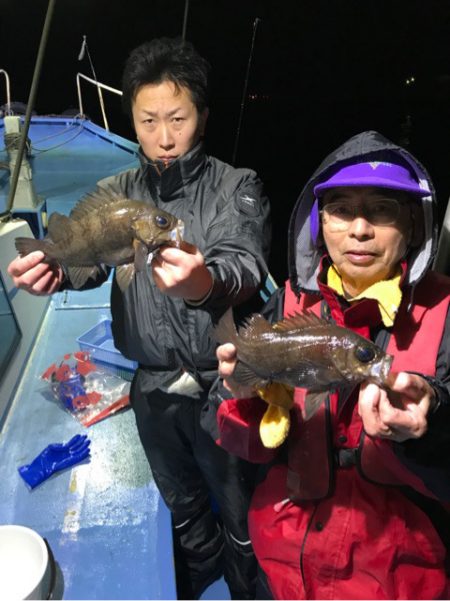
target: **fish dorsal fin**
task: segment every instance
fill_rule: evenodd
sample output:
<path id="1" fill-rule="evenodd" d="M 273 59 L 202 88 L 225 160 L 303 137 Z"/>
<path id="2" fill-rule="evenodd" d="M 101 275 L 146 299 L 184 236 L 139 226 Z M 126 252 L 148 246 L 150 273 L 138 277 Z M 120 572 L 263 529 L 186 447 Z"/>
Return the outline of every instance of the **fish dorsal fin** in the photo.
<path id="1" fill-rule="evenodd" d="M 116 279 L 119 286 L 122 292 L 125 292 L 134 277 L 135 273 L 135 268 L 133 263 L 122 265 L 116 268 Z"/>
<path id="2" fill-rule="evenodd" d="M 101 188 L 99 188 L 93 192 L 87 194 L 79 200 L 77 204 L 73 208 L 70 214 L 70 218 L 75 221 L 83 219 L 90 215 L 94 212 L 98 212 L 104 209 L 105 206 L 110 205 L 111 202 L 115 202 L 123 200 L 126 200 L 125 196 L 121 195 L 114 191 Z"/>
<path id="3" fill-rule="evenodd" d="M 55 244 L 61 241 L 67 241 L 69 234 L 71 230 L 71 222 L 70 218 L 65 215 L 55 212 L 50 215 L 48 223 L 48 234 L 51 239 Z"/>
<path id="4" fill-rule="evenodd" d="M 258 336 L 268 333 L 273 332 L 272 326 L 262 315 L 258 314 L 252 314 L 245 322 L 245 326 L 239 329 L 239 335 L 243 338 Z"/>
<path id="5" fill-rule="evenodd" d="M 285 318 L 273 325 L 273 329 L 277 331 L 291 331 L 297 329 L 304 330 L 310 328 L 325 327 L 329 328 L 330 324 L 326 321 L 320 318 L 311 312 L 306 312 L 302 314 L 296 313 Z"/>

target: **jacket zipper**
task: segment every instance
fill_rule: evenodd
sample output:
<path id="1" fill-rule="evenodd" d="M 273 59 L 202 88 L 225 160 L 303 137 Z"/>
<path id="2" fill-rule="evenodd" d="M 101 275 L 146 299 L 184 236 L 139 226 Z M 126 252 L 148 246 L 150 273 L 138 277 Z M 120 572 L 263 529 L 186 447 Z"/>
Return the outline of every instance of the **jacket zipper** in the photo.
<path id="1" fill-rule="evenodd" d="M 303 560 L 303 554 L 306 541 L 309 532 L 317 510 L 317 505 L 316 505 L 311 516 L 309 521 L 307 527 L 303 540 L 301 548 L 299 564 L 301 575 L 302 580 L 305 593 L 307 594 L 305 577 L 304 573 Z M 293 504 L 293 502 L 290 498 L 286 498 L 278 502 L 273 505 L 273 510 L 277 513 L 279 513 L 286 508 L 289 504 Z M 306 594 L 307 599 L 308 595 Z"/>
<path id="2" fill-rule="evenodd" d="M 306 585 L 303 562 L 304 554 L 304 549 L 306 544 L 306 540 L 311 529 L 312 523 L 314 519 L 315 515 L 317 511 L 317 505 L 316 505 L 310 518 L 303 540 L 301 548 L 299 565 L 304 589 L 306 594 L 306 598 L 308 598 L 308 593 Z"/>

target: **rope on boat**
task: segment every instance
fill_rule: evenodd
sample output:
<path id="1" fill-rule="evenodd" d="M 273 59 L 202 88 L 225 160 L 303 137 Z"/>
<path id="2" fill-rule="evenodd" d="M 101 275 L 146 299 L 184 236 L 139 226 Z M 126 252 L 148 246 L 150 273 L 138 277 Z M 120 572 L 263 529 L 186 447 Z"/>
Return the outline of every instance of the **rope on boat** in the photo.
<path id="1" fill-rule="evenodd" d="M 84 120 L 84 117 L 76 116 L 74 118 L 74 123 L 57 132 L 41 138 L 32 142 L 28 137 L 27 154 L 30 155 L 34 152 L 40 153 L 49 151 L 59 147 L 71 141 L 81 134 L 83 127 L 82 123 L 75 122 L 79 120 Z M 13 150 L 17 150 L 20 139 L 20 134 L 14 133 L 10 134 L 4 134 L 5 144 L 4 148 L 0 148 L 0 152 Z M 35 144 L 39 144 L 46 140 L 59 137 L 68 132 L 72 132 L 75 127 L 77 133 L 73 136 L 54 146 L 46 148 L 38 148 Z"/>
<path id="2" fill-rule="evenodd" d="M 47 148 L 38 148 L 33 144 L 31 148 L 35 153 L 40 154 L 59 148 L 67 144 L 72 141 L 76 138 L 82 133 L 83 129 L 83 124 L 78 124 L 75 134 L 58 144 L 56 144 Z M 49 139 L 47 138 L 58 136 L 56 135 L 61 135 L 74 128 L 74 127 L 70 128 L 66 128 L 62 131 L 43 139 Z M 38 143 L 42 141 L 41 139 Z"/>

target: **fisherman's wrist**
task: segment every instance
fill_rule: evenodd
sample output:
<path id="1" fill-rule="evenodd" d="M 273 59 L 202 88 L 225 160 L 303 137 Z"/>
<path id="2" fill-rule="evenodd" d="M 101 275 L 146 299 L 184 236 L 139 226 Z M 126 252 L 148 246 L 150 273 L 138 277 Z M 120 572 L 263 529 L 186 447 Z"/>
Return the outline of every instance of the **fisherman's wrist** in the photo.
<path id="1" fill-rule="evenodd" d="M 212 295 L 214 288 L 214 276 L 212 271 L 208 266 L 207 268 L 209 273 L 211 277 L 211 281 L 209 289 L 206 294 L 199 299 L 193 300 L 195 299 L 184 299 L 186 304 L 191 307 L 199 307 L 205 304 L 209 300 Z"/>
<path id="2" fill-rule="evenodd" d="M 441 412 L 440 410 L 446 407 L 450 410 L 450 394 L 446 387 L 442 384 L 440 380 L 434 377 L 416 372 L 408 372 L 419 376 L 425 380 L 433 390 L 433 396 L 431 399 L 430 406 L 427 417 L 429 422 L 431 419 L 435 420 L 434 416 L 439 416 Z"/>
<path id="3" fill-rule="evenodd" d="M 424 379 L 432 388 L 434 392 L 434 400 L 430 407 L 426 416 L 427 422 L 427 431 L 421 438 L 415 439 L 411 439 L 399 444 L 405 447 L 409 455 L 417 454 L 419 456 L 431 449 L 436 449 L 442 444 L 448 445 L 450 438 L 450 393 L 445 385 L 437 378 L 416 372 L 407 372 L 417 374 Z"/>
<path id="4" fill-rule="evenodd" d="M 197 300 L 185 299 L 185 303 L 190 306 L 195 307 L 201 306 L 202 305 L 208 301 L 211 295 L 213 288 L 213 283 L 212 283 L 209 290 L 206 295 L 204 295 L 201 299 Z"/>
<path id="5" fill-rule="evenodd" d="M 208 297 L 208 301 L 215 301 L 218 299 L 226 299 L 224 305 L 228 306 L 230 304 L 228 301 L 227 287 L 224 281 L 225 276 L 219 266 L 212 263 L 206 266 L 212 277 L 212 285 Z"/>
<path id="6" fill-rule="evenodd" d="M 428 421 L 440 422 L 445 414 L 449 419 L 450 415 L 450 394 L 446 387 L 437 379 L 429 376 L 423 376 L 433 390 L 434 393 L 428 414 Z M 447 422 L 446 427 L 449 426 Z"/>

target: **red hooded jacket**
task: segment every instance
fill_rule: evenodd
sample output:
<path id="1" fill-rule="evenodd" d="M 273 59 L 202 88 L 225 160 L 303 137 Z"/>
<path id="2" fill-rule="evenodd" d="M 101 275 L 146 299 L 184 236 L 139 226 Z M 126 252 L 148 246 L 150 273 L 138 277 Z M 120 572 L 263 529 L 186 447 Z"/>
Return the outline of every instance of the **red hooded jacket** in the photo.
<path id="1" fill-rule="evenodd" d="M 438 502 L 438 495 L 396 455 L 393 443 L 365 435 L 357 409 L 356 393 L 340 409 L 338 395 L 331 395 L 327 403 L 307 422 L 302 421 L 301 409 L 306 390 L 296 389 L 288 443 L 288 461 L 270 468 L 264 481 L 256 488 L 249 515 L 249 530 L 256 555 L 275 597 L 281 599 L 449 599 L 450 588 L 445 571 L 446 549 L 428 514 L 404 491 L 411 491 L 432 502 Z M 416 286 L 413 310 L 406 311 L 407 298 L 400 308 L 387 349 L 394 357 L 393 370 L 416 372 L 434 376 L 437 356 L 446 322 L 450 297 L 450 279 L 431 272 Z M 257 398 L 224 401 L 219 407 L 218 418 L 221 446 L 251 461 L 263 462 L 273 458 L 277 450 L 264 449 L 259 438 L 259 423 L 266 406 L 263 401 Z M 370 328 L 358 324 L 374 323 L 379 316 L 375 301 L 364 300 L 344 312 L 333 292 L 322 284 L 321 289 L 334 321 L 369 338 Z M 320 296 L 302 294 L 299 301 L 287 284 L 286 288 L 284 314 L 306 309 L 320 313 Z"/>

